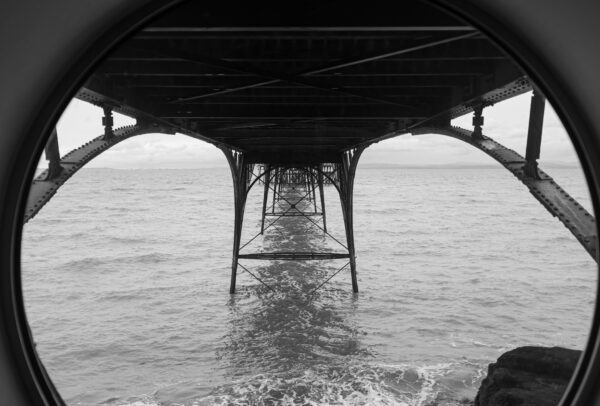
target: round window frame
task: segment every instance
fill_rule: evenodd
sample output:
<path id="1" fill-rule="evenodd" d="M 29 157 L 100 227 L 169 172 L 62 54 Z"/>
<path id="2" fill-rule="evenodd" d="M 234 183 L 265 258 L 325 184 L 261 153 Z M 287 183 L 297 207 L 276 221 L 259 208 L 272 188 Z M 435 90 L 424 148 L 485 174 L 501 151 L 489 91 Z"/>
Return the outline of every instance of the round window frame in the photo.
<path id="1" fill-rule="evenodd" d="M 3 270 L 0 274 L 0 376 L 8 373 L 12 379 L 2 379 L 2 389 L 14 405 L 60 405 L 64 404 L 37 356 L 25 313 L 20 281 L 20 248 L 25 201 L 37 162 L 50 131 L 77 90 L 92 71 L 117 44 L 157 15 L 182 1 L 135 0 L 126 5 L 116 1 L 105 5 L 106 15 L 101 16 L 106 26 L 99 30 L 97 26 L 90 26 L 89 31 L 77 34 L 89 37 L 89 44 L 75 59 L 68 69 L 63 69 L 56 76 L 56 85 L 48 90 L 43 105 L 35 114 L 24 107 L 27 113 L 15 118 L 24 132 L 10 135 L 23 139 L 0 153 L 9 164 L 8 169 L 0 174 L 0 190 L 5 193 L 0 213 L 0 263 Z M 590 95 L 577 95 L 546 58 L 539 53 L 535 44 L 553 37 L 547 30 L 545 37 L 535 39 L 517 34 L 513 27 L 522 28 L 510 16 L 516 17 L 528 9 L 524 6 L 519 6 L 518 1 L 494 0 L 483 2 L 468 0 L 459 4 L 450 0 L 425 0 L 463 19 L 491 38 L 523 68 L 548 97 L 568 131 L 585 173 L 593 203 L 594 211 L 598 214 L 600 165 L 600 135 L 593 129 L 600 129 L 600 118 L 595 119 L 585 107 Z M 600 320 L 597 299 L 588 343 L 561 403 L 565 405 L 587 405 L 600 399 L 600 388 L 596 384 L 600 379 L 600 356 L 597 350 L 600 343 Z M 33 21 L 45 19 L 45 14 L 32 12 Z M 95 18 L 83 10 L 80 15 L 89 20 Z M 600 25 L 588 28 L 600 36 Z M 600 71 L 600 57 L 592 61 Z M 11 120 L 0 112 L 0 120 Z M 590 99 L 600 102 L 599 93 Z M 560 30 L 553 35 L 570 35 Z M 560 7 L 554 8 L 555 15 L 560 15 Z M 595 8 L 600 15 L 600 2 Z M 61 0 L 68 7 L 69 0 Z M 540 8 L 544 0 L 537 0 Z M 51 7 L 58 8 L 57 1 Z M 572 14 L 567 18 L 576 20 Z M 45 46 L 42 41 L 37 47 Z"/>

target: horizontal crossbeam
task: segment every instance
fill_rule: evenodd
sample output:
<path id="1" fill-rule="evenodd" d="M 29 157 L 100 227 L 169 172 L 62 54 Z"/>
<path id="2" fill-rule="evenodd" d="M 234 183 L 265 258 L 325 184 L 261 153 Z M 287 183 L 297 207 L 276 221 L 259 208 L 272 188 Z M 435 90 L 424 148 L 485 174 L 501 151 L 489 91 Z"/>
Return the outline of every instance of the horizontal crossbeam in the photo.
<path id="1" fill-rule="evenodd" d="M 221 105 L 209 103 L 205 104 L 198 104 L 170 105 L 162 109 L 160 116 L 165 119 L 181 118 L 208 119 L 259 119 L 263 120 L 274 119 L 317 119 L 321 118 L 328 119 L 356 120 L 363 119 L 375 120 L 405 118 L 417 119 L 427 117 L 425 113 L 417 114 L 413 108 L 408 109 L 396 106 L 377 106 L 368 104 L 350 105 L 307 105 L 302 107 L 291 105 L 283 105 L 275 103 L 270 105 L 266 104 L 257 105 L 249 104 L 245 106 L 241 105 Z"/>
<path id="2" fill-rule="evenodd" d="M 246 33 L 260 33 L 264 32 L 269 33 L 274 32 L 308 32 L 312 33 L 327 32 L 370 32 L 435 32 L 458 31 L 475 31 L 473 27 L 463 25 L 449 26 L 390 26 L 386 27 L 382 26 L 367 27 L 355 26 L 300 26 L 260 27 L 256 26 L 224 27 L 148 27 L 141 32 L 150 33 L 205 33 L 209 32 L 228 33 L 235 33 L 239 32 Z"/>
<path id="3" fill-rule="evenodd" d="M 265 260 L 293 260 L 297 261 L 310 260 L 323 260 L 342 259 L 350 257 L 348 253 L 318 252 L 285 252 L 281 252 L 261 253 L 239 254 L 238 259 Z"/>
<path id="4" fill-rule="evenodd" d="M 319 212 L 313 213 L 302 213 L 292 212 L 290 213 L 286 212 L 284 213 L 277 212 L 273 213 L 265 213 L 265 216 L 270 217 L 295 217 L 322 216 L 323 214 Z"/>
<path id="5" fill-rule="evenodd" d="M 413 89 L 440 89 L 467 86 L 470 82 L 469 76 L 481 76 L 482 72 L 489 71 L 491 68 L 480 68 L 479 73 L 473 67 L 471 71 L 449 72 L 445 74 L 424 71 L 412 73 L 380 73 L 338 74 L 316 75 L 311 78 L 316 83 L 323 83 L 323 86 L 308 88 L 297 84 L 281 83 L 275 83 L 258 87 L 248 87 L 238 92 L 245 94 L 252 92 L 266 93 L 279 89 L 299 89 L 299 91 L 315 93 L 339 98 L 352 98 L 359 101 L 366 102 L 360 96 L 331 94 L 333 88 L 342 89 L 372 89 L 379 88 L 402 89 L 409 93 Z M 200 90 L 220 92 L 220 94 L 211 96 L 211 102 L 218 96 L 220 100 L 237 97 L 237 93 L 225 92 L 225 88 L 229 88 L 233 80 L 240 84 L 249 83 L 254 75 L 219 75 L 189 74 L 169 75 L 166 70 L 164 74 L 139 74 L 135 73 L 109 74 L 113 83 L 120 86 L 129 86 L 133 88 L 145 88 L 154 90 L 171 89 L 175 91 L 179 88 L 196 93 Z M 396 64 L 391 62 L 380 68 L 382 70 L 393 70 Z M 196 98 L 198 102 L 203 98 Z"/>

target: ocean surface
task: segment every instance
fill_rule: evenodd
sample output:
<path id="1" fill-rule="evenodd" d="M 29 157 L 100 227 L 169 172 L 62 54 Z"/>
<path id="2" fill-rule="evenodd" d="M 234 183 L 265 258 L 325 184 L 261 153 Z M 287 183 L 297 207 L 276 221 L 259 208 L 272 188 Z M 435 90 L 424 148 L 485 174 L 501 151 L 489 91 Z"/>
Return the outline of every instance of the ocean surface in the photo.
<path id="1" fill-rule="evenodd" d="M 239 268 L 236 295 L 229 294 L 233 222 L 233 192 L 228 167 L 191 170 L 135 170 L 85 169 L 75 175 L 25 228 L 22 244 L 22 278 L 27 314 L 40 357 L 67 405 L 306 405 L 319 404 L 444 406 L 470 403 L 490 363 L 507 350 L 526 344 L 584 349 L 596 296 L 597 270 L 594 262 L 565 227 L 544 209 L 511 174 L 500 168 L 443 169 L 358 168 L 355 189 L 355 225 L 359 294 L 352 294 L 349 270 L 344 269 L 313 294 L 313 290 L 345 264 L 343 260 L 299 262 L 240 261 L 274 291 Z M 299 217 L 283 218 L 245 248 L 245 252 L 276 250 L 339 250 L 336 242 Z M 551 168 L 547 171 L 573 196 L 590 210 L 588 191 L 579 169 Z M 327 226 L 332 235 L 343 242 L 344 234 L 339 201 L 333 186 L 326 186 Z M 262 190 L 259 186 L 248 196 L 243 242 L 259 232 Z"/>

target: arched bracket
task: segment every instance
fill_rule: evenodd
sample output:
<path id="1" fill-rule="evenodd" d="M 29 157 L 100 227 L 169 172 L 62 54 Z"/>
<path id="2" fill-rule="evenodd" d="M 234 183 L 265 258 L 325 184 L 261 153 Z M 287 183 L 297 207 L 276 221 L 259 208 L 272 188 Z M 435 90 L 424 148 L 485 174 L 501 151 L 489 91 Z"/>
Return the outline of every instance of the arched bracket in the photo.
<path id="1" fill-rule="evenodd" d="M 583 246 L 596 262 L 598 262 L 597 249 L 597 234 L 595 218 L 549 176 L 537 167 L 537 176 L 533 177 L 526 172 L 526 159 L 514 151 L 503 146 L 492 139 L 483 135 L 479 138 L 472 137 L 472 132 L 458 127 L 439 127 L 427 126 L 411 130 L 413 135 L 434 133 L 448 136 L 465 142 L 479 149 L 497 161 L 528 187 L 533 196 L 554 216 L 558 218 Z"/>
<path id="2" fill-rule="evenodd" d="M 160 132 L 172 134 L 173 130 L 152 124 L 148 123 L 142 123 L 138 125 L 122 127 L 114 131 L 114 135 L 110 138 L 106 139 L 104 134 L 73 150 L 62 157 L 58 163 L 62 169 L 58 175 L 53 177 L 49 176 L 51 168 L 44 171 L 32 181 L 25 210 L 24 223 L 33 218 L 40 210 L 53 196 L 60 187 L 72 176 L 87 163 L 94 158 L 120 142 L 137 135 Z"/>

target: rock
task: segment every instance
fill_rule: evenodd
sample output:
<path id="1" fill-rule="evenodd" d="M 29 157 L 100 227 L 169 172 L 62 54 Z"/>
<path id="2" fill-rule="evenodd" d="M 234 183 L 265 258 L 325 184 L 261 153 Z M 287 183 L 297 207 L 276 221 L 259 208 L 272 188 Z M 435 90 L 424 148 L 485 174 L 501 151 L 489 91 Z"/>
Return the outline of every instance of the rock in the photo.
<path id="1" fill-rule="evenodd" d="M 496 362 L 489 365 L 487 376 L 482 382 L 474 402 L 474 406 L 557 406 L 569 382 L 582 352 L 558 347 L 551 348 L 527 346 L 517 348 L 501 355 Z"/>

